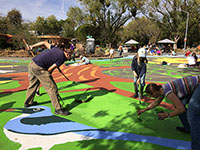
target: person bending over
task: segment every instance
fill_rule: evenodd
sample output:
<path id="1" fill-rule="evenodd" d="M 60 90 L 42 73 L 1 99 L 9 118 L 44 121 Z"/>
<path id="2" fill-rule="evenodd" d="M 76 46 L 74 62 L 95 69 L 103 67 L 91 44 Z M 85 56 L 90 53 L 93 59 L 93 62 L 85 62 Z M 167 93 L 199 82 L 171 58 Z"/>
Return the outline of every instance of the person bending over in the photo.
<path id="1" fill-rule="evenodd" d="M 64 110 L 61 106 L 59 102 L 59 98 L 58 89 L 56 84 L 52 76 L 52 72 L 57 68 L 60 72 L 61 71 L 59 67 L 67 60 L 71 60 L 71 51 L 72 50 L 64 48 L 62 42 L 58 47 L 54 47 L 51 49 L 45 51 L 38 55 L 33 58 L 28 67 L 28 73 L 29 85 L 27 89 L 27 94 L 26 99 L 24 105 L 26 107 L 32 106 L 37 104 L 37 102 L 33 100 L 37 90 L 40 84 L 40 82 L 50 97 L 53 105 L 55 109 L 55 114 L 65 115 L 69 115 L 69 112 Z"/>
<path id="2" fill-rule="evenodd" d="M 134 85 L 135 93 L 133 97 L 136 98 L 139 96 L 138 93 L 138 89 L 139 91 L 138 87 L 139 87 L 138 85 L 140 84 L 140 96 L 142 96 L 139 98 L 143 98 L 143 89 L 145 85 L 145 80 L 147 68 L 147 65 L 145 65 L 149 62 L 148 61 L 146 57 L 146 52 L 145 48 L 140 48 L 138 51 L 138 52 L 135 57 L 134 55 L 131 65 L 131 67 L 134 77 Z"/>
<path id="3" fill-rule="evenodd" d="M 185 78 L 177 79 L 175 80 L 167 83 L 161 86 L 154 83 L 151 83 L 147 85 L 146 89 L 146 93 L 150 96 L 156 98 L 153 102 L 144 109 L 138 110 L 139 115 L 159 105 L 166 96 L 173 104 L 175 108 L 173 112 L 166 112 L 158 113 L 158 116 L 161 120 L 179 115 L 179 117 L 183 125 L 183 127 L 176 127 L 177 130 L 189 133 L 190 132 L 192 140 L 191 139 L 192 150 L 199 150 L 200 146 L 200 127 L 199 129 L 200 121 L 200 76 L 190 76 Z M 188 104 L 188 108 L 186 108 L 185 104 Z"/>

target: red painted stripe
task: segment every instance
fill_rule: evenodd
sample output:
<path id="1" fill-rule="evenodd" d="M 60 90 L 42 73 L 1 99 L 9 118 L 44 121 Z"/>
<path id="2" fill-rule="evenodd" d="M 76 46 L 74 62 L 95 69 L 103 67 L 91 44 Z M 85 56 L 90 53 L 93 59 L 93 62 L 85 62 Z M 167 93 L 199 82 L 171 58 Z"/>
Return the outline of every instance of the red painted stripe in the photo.
<path id="1" fill-rule="evenodd" d="M 7 112 L 14 111 L 16 109 L 0 109 L 1 113 L 2 111 Z"/>

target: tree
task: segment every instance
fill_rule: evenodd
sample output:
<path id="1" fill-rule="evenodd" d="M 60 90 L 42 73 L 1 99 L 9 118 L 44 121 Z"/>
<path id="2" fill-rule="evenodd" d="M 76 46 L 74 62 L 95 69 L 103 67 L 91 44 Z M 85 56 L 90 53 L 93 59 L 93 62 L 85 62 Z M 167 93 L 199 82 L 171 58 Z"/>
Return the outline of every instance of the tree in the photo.
<path id="1" fill-rule="evenodd" d="M 184 38 L 186 25 L 187 15 L 188 14 L 184 12 L 188 12 L 190 13 L 188 33 L 190 30 L 195 24 L 199 22 L 199 17 L 200 13 L 199 9 L 200 5 L 199 4 L 199 0 L 164 0 L 166 1 L 160 0 L 153 0 L 146 3 L 145 8 L 147 9 L 143 10 L 143 12 L 147 17 L 156 23 L 157 23 L 164 33 L 162 34 L 166 36 L 165 38 L 173 38 L 176 43 L 178 43 L 179 39 L 183 39 Z M 197 21 L 193 24 L 191 24 L 192 20 L 194 20 L 194 17 Z M 192 34 L 187 34 L 190 35 Z M 176 49 L 176 44 L 175 47 Z"/>
<path id="2" fill-rule="evenodd" d="M 33 30 L 36 30 L 37 31 L 39 35 L 45 35 L 47 31 L 46 32 L 47 27 L 47 23 L 44 17 L 39 17 L 41 16 L 37 17 L 36 22 L 33 22 L 31 26 L 32 31 Z"/>
<path id="3" fill-rule="evenodd" d="M 72 22 L 70 23 L 74 26 L 72 27 L 77 27 L 84 24 L 88 24 L 90 23 L 88 14 L 84 12 L 78 7 L 70 7 L 67 13 L 67 15 L 68 19 L 67 17 L 68 22 Z"/>
<path id="4" fill-rule="evenodd" d="M 7 20 L 6 17 L 4 17 L 0 16 L 0 33 L 5 34 L 8 32 Z"/>
<path id="5" fill-rule="evenodd" d="M 87 11 L 83 12 L 87 14 L 88 15 L 81 15 L 83 16 L 87 16 L 87 17 L 91 23 L 93 25 L 96 27 L 96 31 L 99 35 L 96 40 L 100 42 L 103 46 L 104 45 L 111 42 L 113 45 L 116 40 L 117 36 L 117 32 L 120 31 L 124 24 L 131 18 L 136 16 L 140 7 L 145 3 L 145 0 L 95 0 L 80 0 L 81 4 L 84 8 Z"/>
<path id="6" fill-rule="evenodd" d="M 65 37 L 72 38 L 74 37 L 74 32 L 75 28 L 72 20 L 71 19 L 67 19 L 64 21 L 60 21 L 60 23 L 62 27 L 61 35 Z"/>
<path id="7" fill-rule="evenodd" d="M 143 16 L 143 17 L 137 19 L 132 21 L 126 26 L 124 28 L 121 34 L 121 36 L 123 39 L 123 41 L 126 41 L 131 39 L 135 39 L 135 40 L 140 42 L 141 45 L 145 45 L 149 43 L 149 42 L 153 43 L 157 43 L 156 42 L 161 33 L 160 30 L 155 23 L 154 23 L 150 20 Z"/>
<path id="8" fill-rule="evenodd" d="M 59 35 L 61 31 L 61 25 L 54 15 L 52 15 L 46 18 L 46 33 L 52 35 Z"/>
<path id="9" fill-rule="evenodd" d="M 31 29 L 37 31 L 38 34 L 41 35 L 60 35 L 62 29 L 61 25 L 62 25 L 60 21 L 58 21 L 54 15 L 49 16 L 46 18 L 38 16 L 35 23 L 34 21 L 31 26 Z"/>
<path id="10" fill-rule="evenodd" d="M 85 41 L 87 36 L 90 36 L 95 37 L 96 31 L 95 33 L 96 29 L 95 26 L 94 26 L 90 24 L 86 24 L 79 26 L 75 32 L 75 34 L 78 40 L 83 41 Z"/>
<path id="11" fill-rule="evenodd" d="M 7 42 L 5 47 L 9 47 L 8 46 L 15 50 L 24 47 L 24 45 L 22 39 L 25 38 L 26 38 L 31 35 L 28 32 L 28 26 L 23 23 L 22 16 L 20 12 L 21 11 L 19 11 L 15 9 L 14 9 L 10 11 L 9 11 L 6 17 L 7 29 L 7 33 L 12 35 L 12 39 L 8 42 Z"/>
<path id="12" fill-rule="evenodd" d="M 14 9 L 10 11 L 9 11 L 6 18 L 7 18 L 7 22 L 8 32 L 10 34 L 14 34 L 18 29 L 22 27 L 22 16 L 20 12 L 18 10 Z"/>

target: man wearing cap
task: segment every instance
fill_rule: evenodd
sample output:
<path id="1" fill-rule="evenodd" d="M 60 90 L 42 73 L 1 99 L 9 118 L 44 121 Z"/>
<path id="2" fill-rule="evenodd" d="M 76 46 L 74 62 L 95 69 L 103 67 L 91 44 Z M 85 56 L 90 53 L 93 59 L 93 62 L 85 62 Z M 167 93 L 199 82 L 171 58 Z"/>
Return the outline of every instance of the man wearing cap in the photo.
<path id="1" fill-rule="evenodd" d="M 134 86 L 135 94 L 132 96 L 135 98 L 139 97 L 138 96 L 138 86 L 140 83 L 140 94 L 142 99 L 143 97 L 143 89 L 145 85 L 145 81 L 147 66 L 145 65 L 149 62 L 148 61 L 146 57 L 147 51 L 146 53 L 145 47 L 143 47 L 139 49 L 137 54 L 135 55 L 137 56 L 134 56 L 131 64 L 131 68 L 134 76 Z"/>

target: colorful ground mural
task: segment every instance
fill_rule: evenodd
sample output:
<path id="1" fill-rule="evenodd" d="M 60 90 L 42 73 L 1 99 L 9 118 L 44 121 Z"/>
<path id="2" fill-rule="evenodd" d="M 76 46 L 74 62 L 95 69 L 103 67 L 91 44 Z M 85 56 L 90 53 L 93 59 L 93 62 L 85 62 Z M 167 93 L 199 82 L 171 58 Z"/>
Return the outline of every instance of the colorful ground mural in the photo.
<path id="1" fill-rule="evenodd" d="M 190 135 L 186 133 L 181 133 L 174 128 L 181 125 L 179 118 L 175 117 L 161 121 L 157 119 L 156 113 L 159 109 L 170 112 L 174 109 L 166 98 L 159 107 L 145 113 L 139 119 L 136 112 L 138 108 L 144 108 L 153 100 L 145 96 L 141 105 L 138 100 L 132 97 L 134 93 L 132 75 L 130 67 L 132 57 L 114 59 L 112 63 L 107 59 L 99 60 L 91 60 L 92 64 L 79 66 L 69 66 L 68 64 L 73 62 L 67 62 L 61 68 L 70 81 L 68 81 L 56 70 L 53 75 L 59 89 L 59 93 L 62 98 L 61 104 L 65 109 L 69 110 L 72 114 L 68 116 L 63 116 L 55 115 L 50 99 L 42 86 L 40 89 L 42 95 L 35 98 L 39 105 L 28 108 L 23 108 L 26 95 L 26 89 L 28 85 L 27 72 L 27 66 L 31 59 L 0 59 L 0 116 L 1 120 L 0 127 L 0 149 L 5 150 L 24 150 L 28 149 L 35 150 L 59 150 L 63 149 L 68 150 L 100 150 L 104 149 L 109 150 L 161 150 L 190 149 Z M 148 70 L 146 79 L 146 83 L 153 82 L 163 84 L 174 79 L 186 76 L 199 74 L 199 68 L 177 68 L 178 64 L 187 62 L 184 57 L 149 57 Z M 161 63 L 163 61 L 169 62 L 171 65 L 162 66 Z M 76 100 L 81 100 L 85 103 L 81 103 Z"/>

